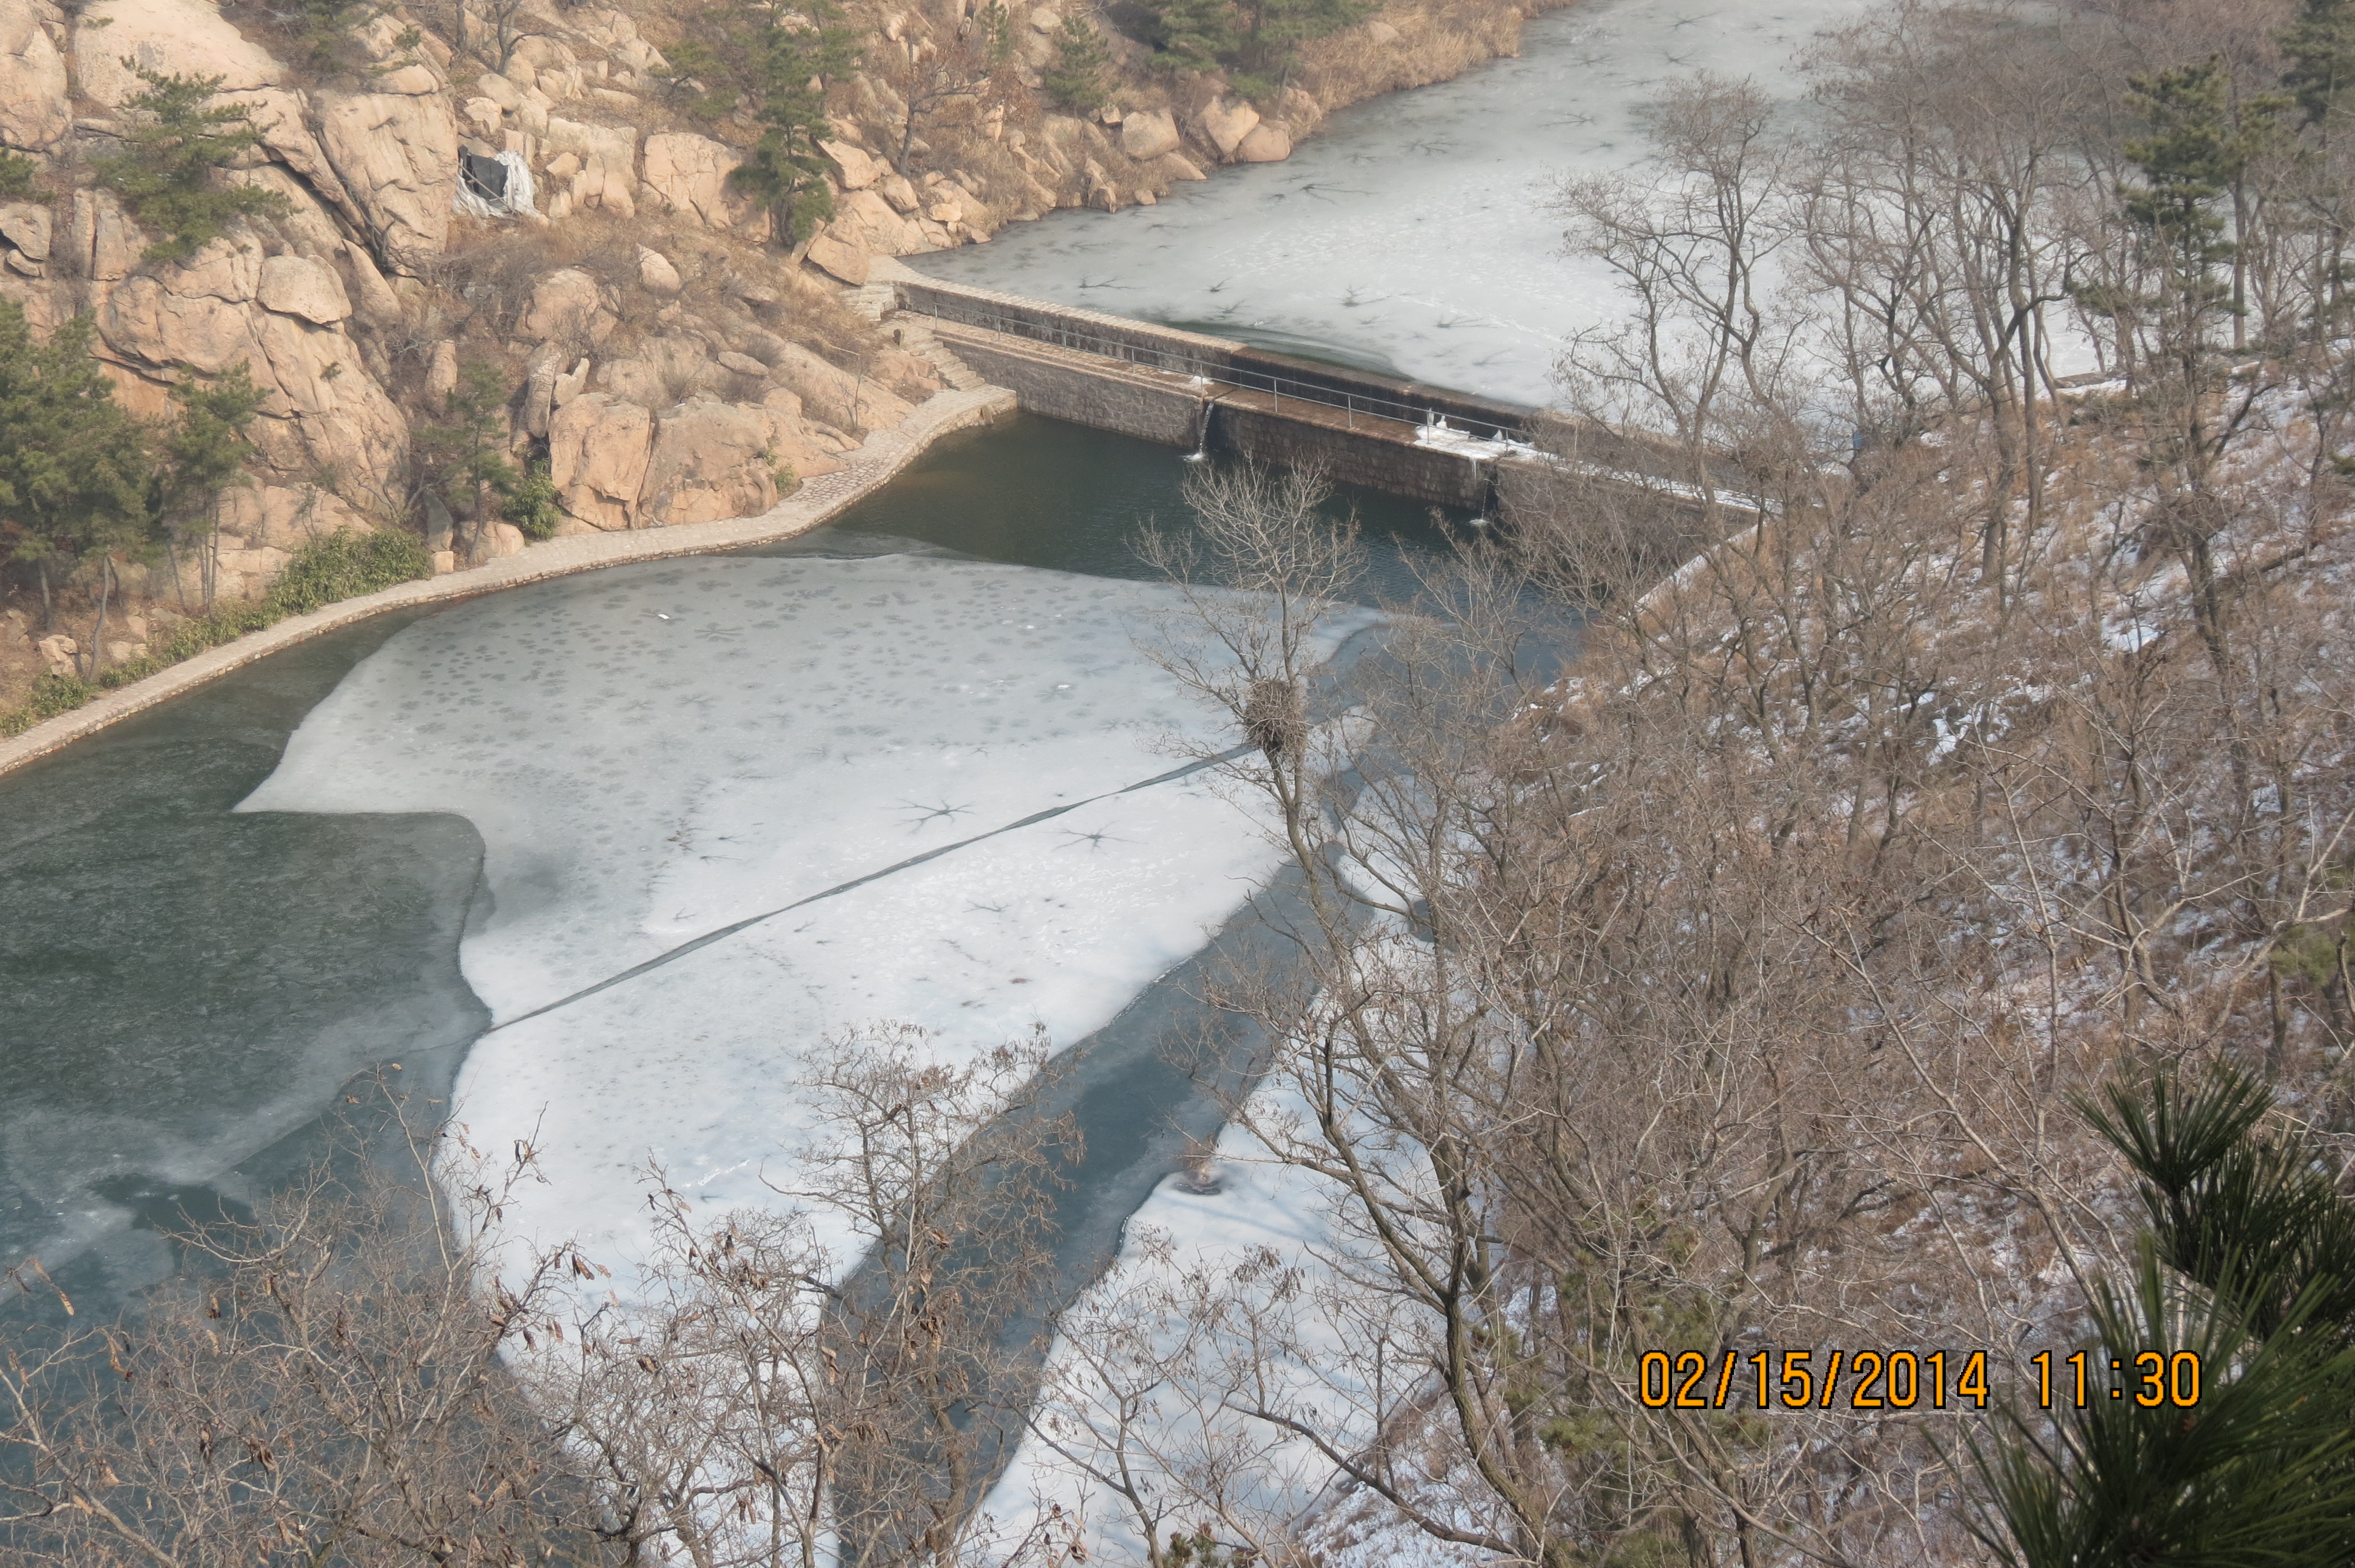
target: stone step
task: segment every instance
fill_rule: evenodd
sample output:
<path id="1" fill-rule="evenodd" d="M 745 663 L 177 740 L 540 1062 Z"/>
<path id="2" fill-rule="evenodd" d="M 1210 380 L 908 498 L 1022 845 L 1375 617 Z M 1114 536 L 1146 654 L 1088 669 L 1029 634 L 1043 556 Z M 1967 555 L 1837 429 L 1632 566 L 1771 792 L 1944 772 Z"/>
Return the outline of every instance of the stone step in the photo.
<path id="1" fill-rule="evenodd" d="M 968 390 L 986 385 L 986 378 L 970 367 L 932 333 L 922 318 L 903 314 L 890 319 L 885 324 L 890 334 L 904 350 L 932 364 L 949 386 L 959 390 Z"/>

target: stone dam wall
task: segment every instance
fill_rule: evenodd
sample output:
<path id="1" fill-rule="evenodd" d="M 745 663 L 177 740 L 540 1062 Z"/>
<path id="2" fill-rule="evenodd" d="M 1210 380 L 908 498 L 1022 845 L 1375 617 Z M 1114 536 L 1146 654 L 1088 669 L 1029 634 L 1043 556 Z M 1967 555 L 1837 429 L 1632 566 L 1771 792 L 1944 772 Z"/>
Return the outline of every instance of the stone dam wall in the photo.
<path id="1" fill-rule="evenodd" d="M 1233 451 L 1263 463 L 1317 464 L 1335 478 L 1431 503 L 1480 512 L 1493 507 L 1497 461 L 1513 461 L 1493 441 L 1525 441 L 1535 410 L 1364 372 L 1295 359 L 1216 337 L 942 281 L 897 268 L 890 281 L 898 305 L 980 375 L 1015 393 L 1023 408 L 1047 416 L 1179 448 Z M 1430 440 L 1428 427 L 1440 420 L 1478 443 Z"/>

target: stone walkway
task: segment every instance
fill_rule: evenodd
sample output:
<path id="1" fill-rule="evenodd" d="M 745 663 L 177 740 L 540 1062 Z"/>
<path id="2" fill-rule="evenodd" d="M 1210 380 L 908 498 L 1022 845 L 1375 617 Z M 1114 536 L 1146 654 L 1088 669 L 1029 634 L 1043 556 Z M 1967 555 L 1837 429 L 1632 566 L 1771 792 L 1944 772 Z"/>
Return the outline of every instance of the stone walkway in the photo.
<path id="1" fill-rule="evenodd" d="M 765 514 L 665 528 L 570 536 L 528 546 L 523 554 L 334 604 L 238 638 L 0 742 L 1 774 L 284 647 L 394 609 L 462 599 L 610 566 L 736 548 L 783 540 L 815 528 L 890 480 L 942 435 L 991 422 L 1016 410 L 1015 394 L 993 386 L 942 392 L 924 402 L 898 428 L 871 434 L 837 472 L 815 477 Z"/>

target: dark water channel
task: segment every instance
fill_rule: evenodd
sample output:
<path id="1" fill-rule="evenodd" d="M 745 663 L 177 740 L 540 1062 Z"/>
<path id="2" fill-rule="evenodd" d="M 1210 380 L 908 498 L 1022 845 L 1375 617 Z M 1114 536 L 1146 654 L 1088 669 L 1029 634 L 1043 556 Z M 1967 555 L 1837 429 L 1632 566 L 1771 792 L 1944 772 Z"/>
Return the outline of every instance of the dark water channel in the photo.
<path id="1" fill-rule="evenodd" d="M 293 728 L 351 668 L 421 612 L 381 618 L 284 652 L 0 779 L 0 1267 L 38 1253 L 84 1311 L 107 1317 L 176 1266 L 160 1229 L 250 1199 L 304 1171 L 327 1147 L 354 1080 L 401 1065 L 393 1080 L 428 1118 L 488 1017 L 459 973 L 457 948 L 478 886 L 482 844 L 457 815 L 232 814 L 230 809 L 272 771 Z M 1129 544 L 1141 521 L 1186 527 L 1181 458 L 1167 449 L 1027 417 L 944 441 L 907 473 L 827 527 L 761 554 L 930 549 L 1107 577 L 1149 577 Z M 1208 1132 L 1216 1112 L 1158 1053 L 1161 1039 L 1198 1022 L 1189 966 L 1180 966 L 1103 1030 L 1073 1089 L 1091 1151 L 1067 1208 L 1068 1263 L 1101 1255 L 1174 1155 L 1180 1131 Z M 1413 561 L 1446 548 L 1425 508 L 1376 493 L 1345 492 L 1372 546 L 1367 596 L 1412 593 Z"/>

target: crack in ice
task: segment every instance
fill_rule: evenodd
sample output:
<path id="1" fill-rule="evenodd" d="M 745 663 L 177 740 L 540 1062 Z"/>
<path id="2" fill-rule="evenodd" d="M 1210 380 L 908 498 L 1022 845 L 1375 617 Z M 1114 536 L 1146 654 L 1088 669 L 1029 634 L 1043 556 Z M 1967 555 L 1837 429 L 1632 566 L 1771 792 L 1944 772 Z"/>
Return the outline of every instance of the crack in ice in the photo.
<path id="1" fill-rule="evenodd" d="M 1064 815 L 1090 804 L 1184 779 L 1205 769 L 1243 757 L 1256 748 L 1247 743 L 1154 777 L 1063 805 L 1051 807 L 993 829 L 933 849 L 823 890 L 780 907 L 751 916 L 698 937 L 596 983 L 485 1029 L 485 1036 L 553 1012 L 626 982 L 772 918 L 854 890 L 975 844 Z"/>

